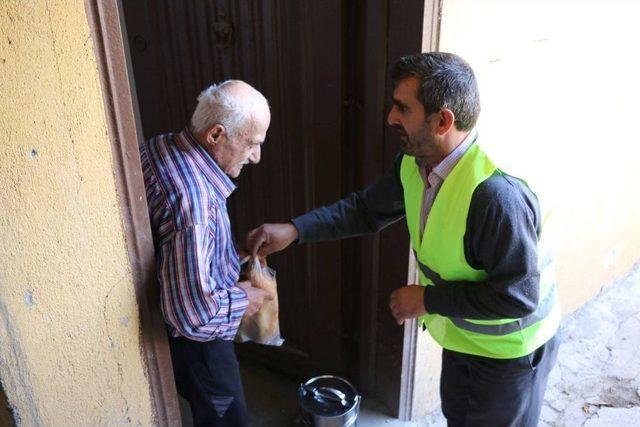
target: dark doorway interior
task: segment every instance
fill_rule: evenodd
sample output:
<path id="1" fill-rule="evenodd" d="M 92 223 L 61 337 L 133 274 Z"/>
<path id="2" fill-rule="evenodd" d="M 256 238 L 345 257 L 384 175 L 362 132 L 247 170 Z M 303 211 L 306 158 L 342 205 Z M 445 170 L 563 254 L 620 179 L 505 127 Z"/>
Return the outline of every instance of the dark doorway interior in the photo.
<path id="1" fill-rule="evenodd" d="M 329 0 L 324 1 L 246 0 L 185 1 L 147 0 L 122 2 L 144 138 L 168 131 L 178 131 L 188 122 L 199 92 L 210 84 L 231 78 L 244 79 L 266 95 L 272 107 L 272 121 L 260 164 L 245 171 L 229 203 L 233 229 L 238 237 L 263 222 L 280 222 L 340 198 L 371 181 L 389 166 L 399 146 L 385 131 L 384 118 L 390 89 L 386 69 L 401 54 L 420 50 L 424 1 L 405 1 L 400 9 L 391 7 L 400 2 Z M 396 414 L 399 390 L 402 341 L 402 328 L 395 326 L 386 306 L 389 292 L 407 282 L 408 240 L 404 224 L 399 222 L 378 236 L 294 247 L 268 259 L 278 275 L 281 331 L 286 341 L 281 349 L 247 344 L 236 347 L 240 356 L 299 379 L 322 373 L 342 374 L 355 382 L 366 395 L 376 395 Z"/>
<path id="2" fill-rule="evenodd" d="M 7 427 L 16 425 L 11 407 L 9 403 L 2 384 L 0 384 L 0 426 L 5 426 Z"/>

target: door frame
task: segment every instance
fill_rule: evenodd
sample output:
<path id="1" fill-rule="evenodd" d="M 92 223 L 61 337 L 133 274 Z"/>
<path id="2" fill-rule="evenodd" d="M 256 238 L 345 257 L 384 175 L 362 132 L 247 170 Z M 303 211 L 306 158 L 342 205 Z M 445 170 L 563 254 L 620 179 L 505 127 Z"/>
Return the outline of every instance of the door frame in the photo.
<path id="1" fill-rule="evenodd" d="M 404 335 L 403 339 L 398 417 L 401 421 L 412 421 L 415 417 L 414 402 L 416 371 L 416 356 L 418 344 L 418 323 L 416 318 L 404 322 Z M 435 51 L 439 50 L 440 26 L 443 0 L 425 0 L 422 33 L 422 52 Z M 419 283 L 419 275 L 416 261 L 413 255 L 413 250 L 409 246 L 409 259 L 407 275 L 408 283 Z"/>
<path id="2" fill-rule="evenodd" d="M 128 44 L 120 0 L 85 0 L 85 9 L 93 42 L 99 72 L 109 137 L 113 159 L 113 165 L 128 254 L 141 321 L 140 343 L 149 381 L 154 424 L 161 426 L 181 426 L 181 421 L 176 389 L 165 326 L 159 307 L 159 295 L 155 281 L 155 256 L 138 147 L 142 137 L 139 115 L 130 65 Z"/>
<path id="3" fill-rule="evenodd" d="M 370 183 L 389 167 L 400 145 L 396 135 L 386 124 L 386 116 L 389 110 L 393 84 L 390 80 L 391 67 L 399 57 L 420 51 L 433 51 L 438 49 L 442 0 L 361 0 L 356 2 L 358 20 L 352 26 L 358 37 L 356 53 L 352 65 L 363 82 L 355 85 L 354 98 L 348 101 L 356 111 L 353 116 L 357 129 L 352 136 L 360 146 L 358 163 L 360 186 Z M 371 298 L 361 298 L 359 326 L 359 384 L 365 394 L 373 395 L 390 410 L 393 415 L 404 421 L 412 420 L 418 412 L 413 408 L 416 373 L 416 353 L 418 345 L 418 328 L 416 319 L 404 323 L 404 328 L 395 327 L 388 310 L 388 293 L 402 285 L 417 283 L 417 272 L 407 233 L 401 236 L 396 230 L 361 239 L 359 247 L 361 295 L 371 294 Z M 392 261 L 397 266 L 401 259 L 407 263 L 407 269 L 398 270 L 384 261 Z M 371 141 L 383 141 L 376 150 L 368 148 Z M 401 245 L 393 240 L 402 240 Z"/>

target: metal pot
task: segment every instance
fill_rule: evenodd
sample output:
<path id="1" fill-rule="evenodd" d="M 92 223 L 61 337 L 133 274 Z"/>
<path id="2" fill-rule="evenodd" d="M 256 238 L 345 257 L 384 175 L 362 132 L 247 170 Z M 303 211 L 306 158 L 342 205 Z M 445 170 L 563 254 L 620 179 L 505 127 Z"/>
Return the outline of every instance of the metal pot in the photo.
<path id="1" fill-rule="evenodd" d="M 344 379 L 336 376 L 326 375 L 315 377 L 300 385 L 299 392 L 299 401 L 304 423 L 309 426 L 320 427 L 350 427 L 355 425 L 358 417 L 361 398 L 354 386 Z"/>

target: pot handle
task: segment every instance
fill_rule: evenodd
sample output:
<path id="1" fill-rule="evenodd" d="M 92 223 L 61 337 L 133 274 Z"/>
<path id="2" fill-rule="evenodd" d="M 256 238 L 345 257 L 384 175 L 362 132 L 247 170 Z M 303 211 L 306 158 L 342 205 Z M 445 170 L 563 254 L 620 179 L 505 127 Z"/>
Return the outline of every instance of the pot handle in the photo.
<path id="1" fill-rule="evenodd" d="M 319 400 L 328 400 L 333 401 L 339 403 L 343 406 L 347 406 L 346 396 L 343 392 L 331 387 L 321 387 L 315 388 L 313 387 L 303 386 L 304 391 L 314 395 L 314 399 Z"/>

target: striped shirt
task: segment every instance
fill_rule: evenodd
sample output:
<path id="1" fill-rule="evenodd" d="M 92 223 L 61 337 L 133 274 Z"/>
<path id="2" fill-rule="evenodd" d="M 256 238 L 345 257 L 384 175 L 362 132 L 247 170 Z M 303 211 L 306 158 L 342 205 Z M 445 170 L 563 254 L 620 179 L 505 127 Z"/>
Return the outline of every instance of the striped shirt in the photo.
<path id="1" fill-rule="evenodd" d="M 432 207 L 436 196 L 443 183 L 458 162 L 460 160 L 477 137 L 477 132 L 474 128 L 456 148 L 450 153 L 437 165 L 432 170 L 423 158 L 416 158 L 416 163 L 418 164 L 421 176 L 425 185 L 421 213 L 420 231 L 422 235 L 424 230 L 428 216 Z"/>
<path id="2" fill-rule="evenodd" d="M 236 187 L 233 183 L 187 129 L 178 134 L 169 133 L 152 138 L 141 145 L 140 151 L 154 244 L 156 252 L 157 276 L 161 291 L 161 311 L 173 337 L 181 336 L 198 341 L 208 341 L 216 339 L 233 340 L 248 303 L 246 293 L 237 286 L 240 268 L 238 255 L 233 243 L 226 203 L 227 198 Z"/>

